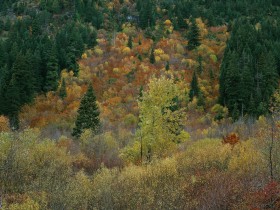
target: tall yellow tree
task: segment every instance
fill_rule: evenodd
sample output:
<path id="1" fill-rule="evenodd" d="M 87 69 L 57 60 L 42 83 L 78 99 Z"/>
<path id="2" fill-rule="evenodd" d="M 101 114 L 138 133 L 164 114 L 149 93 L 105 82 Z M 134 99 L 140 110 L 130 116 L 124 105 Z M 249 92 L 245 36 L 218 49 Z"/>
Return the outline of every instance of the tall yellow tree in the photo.
<path id="1" fill-rule="evenodd" d="M 152 78 L 149 82 L 147 91 L 143 92 L 143 96 L 139 99 L 138 104 L 140 112 L 140 119 L 139 128 L 136 135 L 140 144 L 140 149 L 141 161 L 145 156 L 149 162 L 152 157 L 163 157 L 168 155 L 176 148 L 177 144 L 187 139 L 188 135 L 183 129 L 182 121 L 185 117 L 184 108 L 180 107 L 180 100 L 182 100 L 184 95 L 182 91 L 175 82 L 173 78 L 167 78 L 163 76 L 159 78 Z"/>

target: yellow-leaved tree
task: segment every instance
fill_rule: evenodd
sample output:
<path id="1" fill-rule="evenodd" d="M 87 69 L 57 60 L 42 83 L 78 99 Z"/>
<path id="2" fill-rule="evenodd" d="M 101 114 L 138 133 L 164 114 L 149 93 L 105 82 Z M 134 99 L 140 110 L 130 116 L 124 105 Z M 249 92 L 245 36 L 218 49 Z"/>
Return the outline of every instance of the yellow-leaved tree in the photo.
<path id="1" fill-rule="evenodd" d="M 184 90 L 181 90 L 175 82 L 173 78 L 168 78 L 164 76 L 158 78 L 151 78 L 148 85 L 148 89 L 141 94 L 142 96 L 139 98 L 138 103 L 140 113 L 139 118 L 139 128 L 136 133 L 136 140 L 133 145 L 124 149 L 122 155 L 124 159 L 136 162 L 144 160 L 151 161 L 152 158 L 157 157 L 165 157 L 170 155 L 177 147 L 179 143 L 183 142 L 189 138 L 189 134 L 183 130 L 183 125 L 182 120 L 186 117 L 184 109 L 181 105 L 180 101 L 184 100 Z"/>

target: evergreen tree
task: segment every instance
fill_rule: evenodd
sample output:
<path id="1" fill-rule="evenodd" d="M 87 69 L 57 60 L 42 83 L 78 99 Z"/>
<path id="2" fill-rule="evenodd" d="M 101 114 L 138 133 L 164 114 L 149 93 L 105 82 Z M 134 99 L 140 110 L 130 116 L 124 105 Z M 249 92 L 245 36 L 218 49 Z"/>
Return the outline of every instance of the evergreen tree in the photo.
<path id="1" fill-rule="evenodd" d="M 187 45 L 188 50 L 192 50 L 199 46 L 200 44 L 200 34 L 199 29 L 196 23 L 195 19 L 192 19 L 191 24 L 191 26 L 187 35 L 188 41 L 188 47 Z"/>
<path id="2" fill-rule="evenodd" d="M 235 122 L 236 121 L 238 120 L 240 115 L 237 103 L 235 103 L 233 107 L 232 114 L 232 118 Z"/>
<path id="3" fill-rule="evenodd" d="M 0 69 L 0 115 L 5 114 L 3 115 L 7 115 L 7 102 L 6 98 L 7 88 L 11 79 L 11 75 L 9 71 L 8 70 L 7 65 L 1 68 Z"/>
<path id="4" fill-rule="evenodd" d="M 146 29 L 148 27 L 153 27 L 155 24 L 155 8 L 154 4 L 152 0 L 138 0 L 137 4 L 139 5 L 137 7 L 139 12 L 139 18 L 140 22 L 139 24 L 142 29 Z"/>
<path id="5" fill-rule="evenodd" d="M 200 91 L 198 95 L 197 105 L 201 107 L 204 107 L 205 105 L 205 98 L 204 94 Z"/>
<path id="6" fill-rule="evenodd" d="M 73 71 L 75 76 L 78 76 L 79 71 L 79 67 L 76 60 L 75 52 L 75 48 L 73 46 L 69 46 L 71 47 L 67 48 L 68 54 L 67 52 L 66 59 L 66 66 L 69 71 Z"/>
<path id="7" fill-rule="evenodd" d="M 21 104 L 20 103 L 20 92 L 19 87 L 15 78 L 13 77 L 10 82 L 7 88 L 4 96 L 5 102 L 5 108 L 4 113 L 9 119 L 10 128 L 13 130 L 18 130 L 19 128 L 19 112 Z"/>
<path id="8" fill-rule="evenodd" d="M 46 92 L 50 91 L 54 91 L 57 89 L 58 85 L 58 78 L 59 80 L 58 71 L 58 63 L 55 46 L 53 46 L 47 62 L 47 66 L 46 69 L 47 71 L 46 76 L 44 89 Z"/>
<path id="9" fill-rule="evenodd" d="M 198 65 L 197 69 L 199 74 L 201 74 L 203 71 L 202 58 L 202 57 L 200 54 L 197 59 Z"/>
<path id="10" fill-rule="evenodd" d="M 22 55 L 23 54 L 19 53 L 16 59 L 12 69 L 12 76 L 14 81 L 14 85 L 17 85 L 17 88 L 19 92 L 20 100 L 19 102 L 20 106 L 21 106 L 32 101 L 34 94 L 34 75 L 30 69 L 30 68 L 27 57 Z M 29 53 L 26 55 L 30 55 Z"/>
<path id="11" fill-rule="evenodd" d="M 155 63 L 155 57 L 154 52 L 154 48 L 152 48 L 150 56 L 149 60 L 150 58 L 150 63 L 153 64 Z"/>
<path id="12" fill-rule="evenodd" d="M 278 78 L 279 78 L 278 74 L 275 60 L 273 55 L 270 51 L 266 56 L 266 57 L 263 68 L 264 75 L 264 87 L 263 91 L 264 101 L 267 105 L 268 104 L 271 97 L 275 90 L 278 86 Z"/>
<path id="13" fill-rule="evenodd" d="M 78 110 L 78 114 L 72 134 L 72 136 L 79 138 L 82 133 L 85 129 L 90 129 L 94 132 L 97 132 L 100 126 L 99 113 L 100 115 L 96 101 L 96 98 L 92 85 L 90 85 L 86 93 L 82 98 L 80 106 Z"/>
<path id="14" fill-rule="evenodd" d="M 236 103 L 239 101 L 240 93 L 241 89 L 237 88 L 241 79 L 239 70 L 238 65 L 238 55 L 236 52 L 232 52 L 229 59 L 229 64 L 226 70 L 225 81 L 224 80 L 225 86 L 225 105 L 230 109 L 228 110 L 233 111 L 234 105 Z"/>
<path id="15" fill-rule="evenodd" d="M 167 71 L 171 68 L 170 67 L 169 61 L 167 61 L 165 66 L 165 70 Z"/>
<path id="16" fill-rule="evenodd" d="M 63 77 L 61 86 L 59 90 L 59 95 L 63 100 L 66 96 L 67 98 L 66 85 L 65 80 Z"/>
<path id="17" fill-rule="evenodd" d="M 195 96 L 197 96 L 195 97 L 199 96 L 200 90 L 198 85 L 198 81 L 197 76 L 195 71 L 193 72 L 193 76 L 192 78 L 190 90 L 189 95 L 189 96 L 191 102 Z"/>
<path id="18" fill-rule="evenodd" d="M 133 43 L 132 36 L 129 36 L 127 47 L 128 46 L 131 50 L 133 46 Z"/>

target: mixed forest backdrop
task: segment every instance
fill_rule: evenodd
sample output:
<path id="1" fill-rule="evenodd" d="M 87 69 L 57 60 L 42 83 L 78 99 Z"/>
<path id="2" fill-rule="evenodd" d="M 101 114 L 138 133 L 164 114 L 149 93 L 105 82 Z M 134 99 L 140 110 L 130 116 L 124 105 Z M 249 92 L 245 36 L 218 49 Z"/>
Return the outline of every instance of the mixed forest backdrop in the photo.
<path id="1" fill-rule="evenodd" d="M 0 5 L 0 204 L 7 209 L 154 209 L 280 209 L 280 157 L 279 126 L 280 96 L 279 85 L 280 63 L 280 2 L 276 0 L 160 0 L 71 0 L 1 0 Z"/>

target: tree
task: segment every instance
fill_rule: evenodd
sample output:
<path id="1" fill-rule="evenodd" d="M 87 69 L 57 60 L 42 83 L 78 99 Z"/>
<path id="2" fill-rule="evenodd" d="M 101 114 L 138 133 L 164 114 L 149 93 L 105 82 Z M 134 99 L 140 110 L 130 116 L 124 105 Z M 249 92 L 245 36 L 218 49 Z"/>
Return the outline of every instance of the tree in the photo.
<path id="1" fill-rule="evenodd" d="M 199 29 L 195 21 L 195 19 L 192 19 L 191 22 L 192 23 L 189 31 L 187 35 L 188 41 L 188 47 L 187 45 L 188 50 L 192 50 L 199 46 L 200 44 L 200 34 Z"/>
<path id="2" fill-rule="evenodd" d="M 198 95 L 199 97 L 200 89 L 198 85 L 198 82 L 196 73 L 194 70 L 193 75 L 193 77 L 192 78 L 190 90 L 189 95 L 190 100 L 192 101 L 195 96 L 197 97 Z"/>
<path id="3" fill-rule="evenodd" d="M 3 70 L 3 75 L 2 82 L 0 79 L 0 97 L 1 101 L 0 112 L 9 117 L 10 125 L 13 130 L 17 130 L 19 127 L 19 123 L 18 114 L 20 109 L 23 105 L 32 101 L 34 93 L 34 80 L 32 72 L 29 69 L 27 58 L 20 53 L 19 52 L 11 70 L 11 76 L 5 67 Z"/>
<path id="4" fill-rule="evenodd" d="M 138 102 L 140 112 L 139 121 L 139 128 L 137 132 L 139 139 L 141 148 L 141 154 L 145 155 L 147 160 L 150 161 L 153 156 L 164 157 L 175 148 L 177 144 L 185 140 L 185 133 L 182 128 L 182 121 L 184 117 L 184 109 L 178 106 L 178 100 L 183 97 L 183 93 L 175 83 L 173 78 L 169 79 L 164 77 L 158 78 L 152 78 L 148 85 L 148 90 L 143 92 L 142 98 Z"/>
<path id="5" fill-rule="evenodd" d="M 167 61 L 165 66 L 165 70 L 167 71 L 171 68 L 170 67 L 169 61 Z"/>
<path id="6" fill-rule="evenodd" d="M 59 68 L 58 67 L 58 62 L 57 58 L 55 45 L 54 44 L 50 53 L 47 63 L 47 71 L 46 75 L 44 91 L 45 90 L 46 92 L 50 91 L 54 91 L 57 89 L 58 85 L 58 77 L 59 79 L 58 72 Z"/>
<path id="7" fill-rule="evenodd" d="M 202 57 L 200 54 L 197 59 L 198 64 L 199 64 L 197 68 L 199 75 L 203 72 L 203 66 L 202 61 Z"/>
<path id="8" fill-rule="evenodd" d="M 143 29 L 148 28 L 146 27 L 151 27 L 155 25 L 155 6 L 153 2 L 154 1 L 148 0 L 138 0 L 137 3 L 137 7 L 139 14 L 139 26 Z"/>
<path id="9" fill-rule="evenodd" d="M 150 56 L 149 60 L 150 58 L 150 63 L 153 64 L 155 63 L 155 57 L 154 52 L 154 48 L 152 48 Z"/>
<path id="10" fill-rule="evenodd" d="M 133 43 L 132 36 L 129 36 L 127 47 L 128 46 L 131 50 L 133 46 Z"/>
<path id="11" fill-rule="evenodd" d="M 86 93 L 82 98 L 80 106 L 78 110 L 78 114 L 72 134 L 73 137 L 79 138 L 84 130 L 86 129 L 90 129 L 95 133 L 97 132 L 100 126 L 99 113 L 100 115 L 96 101 L 96 98 L 92 85 L 90 85 Z"/>
<path id="12" fill-rule="evenodd" d="M 61 86 L 59 90 L 59 96 L 63 99 L 67 96 L 66 87 L 65 79 L 63 77 Z"/>
<path id="13" fill-rule="evenodd" d="M 18 130 L 19 128 L 19 110 L 21 105 L 20 102 L 20 91 L 17 83 L 15 79 L 16 78 L 12 78 L 9 85 L 8 85 L 5 97 L 6 99 L 6 105 L 5 114 L 8 116 L 9 120 L 10 128 L 13 130 Z"/>

